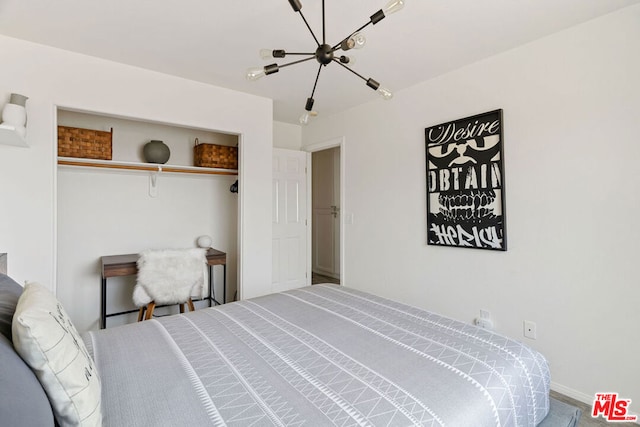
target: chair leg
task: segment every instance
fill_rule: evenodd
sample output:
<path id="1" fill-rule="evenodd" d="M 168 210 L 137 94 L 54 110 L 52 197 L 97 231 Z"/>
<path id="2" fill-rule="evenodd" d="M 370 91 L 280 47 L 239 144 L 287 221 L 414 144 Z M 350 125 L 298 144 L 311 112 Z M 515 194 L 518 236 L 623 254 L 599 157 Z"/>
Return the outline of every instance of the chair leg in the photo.
<path id="1" fill-rule="evenodd" d="M 138 315 L 138 322 L 142 321 L 144 319 L 144 315 L 146 310 L 146 306 L 141 306 L 143 307 L 140 307 Z"/>
<path id="2" fill-rule="evenodd" d="M 186 301 L 188 302 L 187 303 L 190 311 L 195 311 L 195 308 L 192 300 L 190 299 Z"/>
<path id="3" fill-rule="evenodd" d="M 145 316 L 145 320 L 150 320 L 152 317 L 155 307 L 155 301 L 154 303 L 153 301 L 148 304 L 146 318 Z"/>
<path id="4" fill-rule="evenodd" d="M 181 314 L 184 313 L 184 303 L 180 303 L 182 304 L 179 304 L 180 312 Z"/>

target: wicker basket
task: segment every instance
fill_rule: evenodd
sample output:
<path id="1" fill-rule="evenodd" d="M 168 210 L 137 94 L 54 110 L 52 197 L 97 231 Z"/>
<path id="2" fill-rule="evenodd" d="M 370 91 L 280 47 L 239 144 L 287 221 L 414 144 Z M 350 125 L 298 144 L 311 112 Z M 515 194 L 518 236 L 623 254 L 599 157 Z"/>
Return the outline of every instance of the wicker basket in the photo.
<path id="1" fill-rule="evenodd" d="M 213 144 L 199 143 L 198 138 L 195 139 L 194 154 L 194 165 L 198 167 L 233 169 L 238 169 L 238 151 L 237 147 L 226 146 Z"/>
<path id="2" fill-rule="evenodd" d="M 112 140 L 113 128 L 110 132 L 70 127 L 62 126 L 58 126 L 58 156 L 63 157 L 73 157 L 95 159 L 112 160 Z"/>

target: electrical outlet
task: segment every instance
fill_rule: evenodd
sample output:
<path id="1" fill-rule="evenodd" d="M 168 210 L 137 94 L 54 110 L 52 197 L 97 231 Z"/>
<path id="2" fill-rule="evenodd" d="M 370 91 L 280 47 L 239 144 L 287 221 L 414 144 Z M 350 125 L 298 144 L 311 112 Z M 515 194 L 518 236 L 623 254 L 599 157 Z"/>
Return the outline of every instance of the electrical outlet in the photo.
<path id="1" fill-rule="evenodd" d="M 488 310 L 480 309 L 480 318 L 483 319 L 490 319 L 491 316 L 489 311 Z"/>
<path id="2" fill-rule="evenodd" d="M 525 320 L 524 323 L 524 336 L 531 339 L 536 339 L 537 337 L 536 323 L 532 321 Z"/>
<path id="3" fill-rule="evenodd" d="M 474 324 L 479 327 L 486 329 L 492 330 L 494 327 L 493 323 L 491 319 L 485 318 L 478 318 L 474 319 Z"/>

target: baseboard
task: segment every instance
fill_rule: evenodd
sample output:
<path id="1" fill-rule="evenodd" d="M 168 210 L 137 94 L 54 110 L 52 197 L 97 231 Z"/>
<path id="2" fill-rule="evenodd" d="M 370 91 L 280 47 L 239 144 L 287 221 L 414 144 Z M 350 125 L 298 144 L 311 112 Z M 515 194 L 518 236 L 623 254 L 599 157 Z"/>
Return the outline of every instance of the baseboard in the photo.
<path id="1" fill-rule="evenodd" d="M 562 394 L 585 404 L 590 408 L 592 407 L 595 396 L 589 395 L 576 390 L 554 382 L 552 381 L 550 386 L 552 390 Z M 636 416 L 637 418 L 636 424 L 640 425 L 640 414 L 634 412 L 630 412 L 626 415 L 632 416 Z M 633 401 L 631 406 L 637 409 L 637 406 L 640 402 Z M 591 417 L 591 413 L 583 413 L 581 416 L 589 418 Z"/>
<path id="2" fill-rule="evenodd" d="M 551 389 L 557 392 L 591 406 L 595 397 L 578 391 L 560 384 L 551 381 Z"/>

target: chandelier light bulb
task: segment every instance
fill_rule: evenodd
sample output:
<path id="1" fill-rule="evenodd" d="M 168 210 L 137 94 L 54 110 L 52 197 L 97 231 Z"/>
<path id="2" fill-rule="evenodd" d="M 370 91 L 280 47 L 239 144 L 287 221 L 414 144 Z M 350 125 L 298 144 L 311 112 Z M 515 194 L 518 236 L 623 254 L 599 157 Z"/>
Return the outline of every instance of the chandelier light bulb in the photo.
<path id="1" fill-rule="evenodd" d="M 364 35 L 358 32 L 353 34 L 341 43 L 341 48 L 346 51 L 352 49 L 360 49 L 364 47 L 366 43 L 366 39 Z"/>
<path id="2" fill-rule="evenodd" d="M 310 118 L 317 116 L 318 114 L 317 112 L 312 110 L 314 101 L 312 98 L 308 98 L 306 103 L 305 110 L 299 119 L 300 124 L 305 125 L 309 123 Z"/>
<path id="3" fill-rule="evenodd" d="M 266 75 L 266 73 L 264 67 L 255 67 L 247 70 L 246 78 L 250 81 L 255 81 Z"/>
<path id="4" fill-rule="evenodd" d="M 344 55 L 339 58 L 341 63 L 345 65 L 350 67 L 354 65 L 357 61 L 356 57 L 352 56 L 344 56 Z"/>
<path id="5" fill-rule="evenodd" d="M 302 125 L 307 125 L 311 116 L 310 112 L 306 111 L 300 116 L 299 121 L 299 123 Z"/>
<path id="6" fill-rule="evenodd" d="M 403 8 L 404 6 L 405 1 L 403 0 L 390 0 L 383 9 L 384 14 L 387 15 L 397 12 Z"/>
<path id="7" fill-rule="evenodd" d="M 269 59 L 273 58 L 273 51 L 270 49 L 261 49 L 259 53 L 261 58 L 266 60 Z"/>
<path id="8" fill-rule="evenodd" d="M 382 96 L 384 100 L 389 100 L 393 98 L 393 93 L 388 89 L 384 87 L 380 86 L 376 91 Z"/>
<path id="9" fill-rule="evenodd" d="M 350 37 L 354 40 L 354 44 L 353 48 L 358 49 L 360 49 L 364 47 L 366 43 L 366 38 L 363 34 L 358 32 L 354 34 Z"/>
<path id="10" fill-rule="evenodd" d="M 299 121 L 302 125 L 307 125 L 312 117 L 315 117 L 319 114 L 315 111 L 306 111 L 300 116 Z"/>

